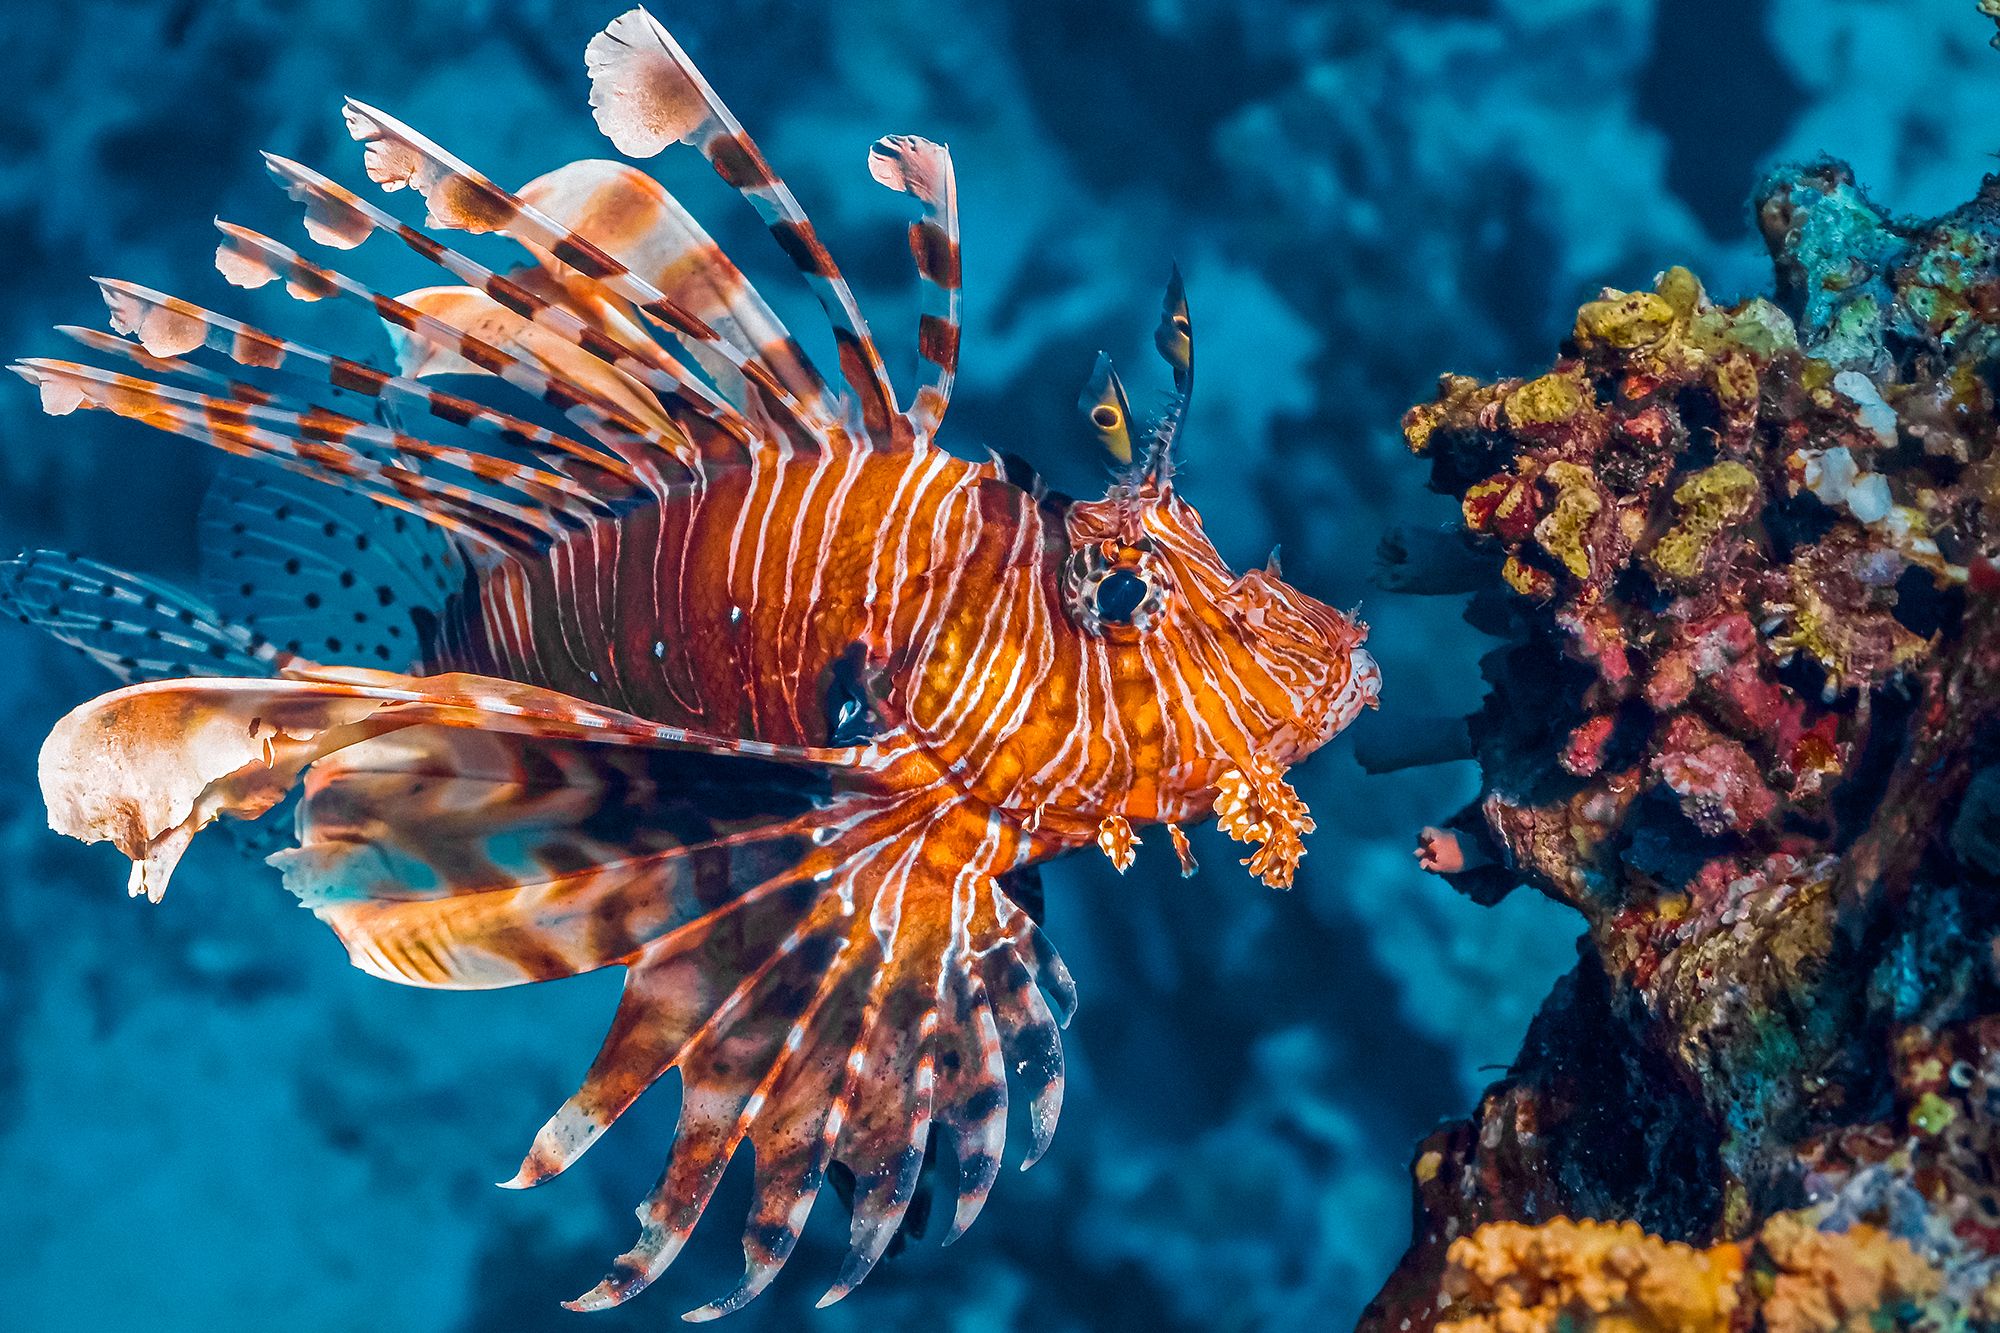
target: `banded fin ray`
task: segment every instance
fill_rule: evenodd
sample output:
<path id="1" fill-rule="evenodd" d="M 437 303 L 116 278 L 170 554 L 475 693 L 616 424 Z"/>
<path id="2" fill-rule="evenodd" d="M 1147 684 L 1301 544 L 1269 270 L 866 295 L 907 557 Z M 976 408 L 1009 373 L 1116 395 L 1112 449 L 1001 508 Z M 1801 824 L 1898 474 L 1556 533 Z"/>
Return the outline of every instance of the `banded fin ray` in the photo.
<path id="1" fill-rule="evenodd" d="M 911 448 L 909 421 L 901 413 L 881 357 L 852 290 L 792 192 L 670 33 L 642 7 L 615 18 L 586 48 L 586 65 L 591 81 L 591 103 L 599 127 L 620 151 L 632 157 L 653 157 L 675 142 L 692 144 L 725 182 L 751 203 L 788 258 L 810 285 L 833 329 L 842 377 L 855 397 L 864 431 L 879 448 Z"/>
<path id="2" fill-rule="evenodd" d="M 650 389 L 535 321 L 509 309 L 476 287 L 436 285 L 377 300 L 401 376 L 416 382 L 441 375 L 497 375 L 514 383 L 527 366 L 544 387 L 543 401 L 553 403 L 565 398 L 579 405 L 565 414 L 578 421 L 585 412 L 597 419 L 585 428 L 629 464 L 643 487 L 657 495 L 664 483 L 648 474 L 666 464 L 665 474 L 678 479 L 688 473 L 697 454 L 721 435 L 703 421 L 674 421 Z M 432 336 L 436 329 L 445 330 L 449 337 Z"/>
<path id="3" fill-rule="evenodd" d="M 510 193 L 420 133 L 378 109 L 350 98 L 343 109 L 350 134 L 363 145 L 368 175 L 386 191 L 414 188 L 429 204 L 426 222 L 437 228 L 505 234 L 637 306 L 691 347 L 700 347 L 758 385 L 808 436 L 820 433 L 835 423 L 809 409 L 761 359 L 758 348 L 738 346 L 585 236 L 556 221 L 519 195 Z M 303 167 L 266 157 L 296 198 L 303 191 L 314 207 L 394 231 L 408 243 L 483 288 L 486 282 L 472 278 L 470 261 L 413 231 Z M 747 430 L 698 380 L 673 390 L 690 407 L 723 423 L 735 437 L 747 441 Z M 649 361 L 671 375 L 674 363 L 654 345 Z M 548 313 L 552 324 L 563 322 L 551 312 L 515 305 L 503 297 L 503 302 L 534 319 Z M 356 225 L 351 221 L 329 230 L 346 244 Z"/>
<path id="4" fill-rule="evenodd" d="M 447 321 L 422 301 L 389 297 L 335 269 L 313 263 L 290 247 L 246 227 L 218 220 L 222 240 L 216 253 L 216 267 L 232 285 L 253 289 L 281 280 L 290 295 L 307 302 L 335 295 L 372 307 L 389 328 L 407 377 L 422 378 L 409 364 L 411 346 L 424 348 L 423 357 L 445 358 L 452 367 L 468 366 L 495 375 L 570 418 L 634 468 L 685 460 L 685 435 L 645 388 L 611 368 L 560 344 L 553 348 L 539 342 L 510 340 L 503 347 L 466 322 L 463 326 Z M 491 309 L 501 309 L 482 294 L 467 288 Z M 509 311 L 515 327 L 528 322 Z"/>
<path id="5" fill-rule="evenodd" d="M 405 509 L 503 555 L 541 549 L 558 531 L 555 515 L 569 510 L 568 483 L 550 474 L 484 475 L 479 459 L 321 409 L 305 411 L 241 403 L 71 362 L 32 357 L 9 367 L 41 390 L 45 410 L 60 416 L 79 407 L 108 411 L 246 457 L 275 462 L 301 475 L 350 488 L 390 506 Z M 510 500 L 424 473 L 423 459 L 462 465 L 485 481 L 506 482 L 517 494 Z M 394 461 L 382 461 L 354 442 L 387 447 Z"/>
<path id="6" fill-rule="evenodd" d="M 321 242 L 351 248 L 373 231 L 385 231 L 507 310 L 539 325 L 651 390 L 671 415 L 691 415 L 710 422 L 731 438 L 747 443 L 753 436 L 748 421 L 695 374 L 646 337 L 622 338 L 569 308 L 423 234 L 307 166 L 267 153 L 264 158 L 271 174 L 295 200 L 306 202 L 308 233 Z M 499 197 L 495 206 L 525 214 L 534 210 L 481 177 L 481 186 Z M 395 176 L 377 176 L 390 189 Z M 351 123 L 361 113 L 350 108 Z M 370 112 L 387 123 L 385 114 Z"/>
<path id="7" fill-rule="evenodd" d="M 522 188 L 520 198 L 560 225 L 598 245 L 671 302 L 707 326 L 741 356 L 722 353 L 703 340 L 678 335 L 717 383 L 761 384 L 765 376 L 775 378 L 817 421 L 836 426 L 841 412 L 801 346 L 749 280 L 692 215 L 660 183 L 628 164 L 590 158 L 553 170 Z M 524 239 L 547 269 L 576 273 L 552 252 Z M 580 279 L 615 295 L 577 272 Z"/>
<path id="8" fill-rule="evenodd" d="M 854 1179 L 850 1254 L 822 1303 L 836 1302 L 864 1278 L 894 1237 L 911 1203 L 934 1122 L 949 1126 L 962 1161 L 961 1218 L 969 1223 L 992 1180 L 1004 1136 L 1006 1073 L 1000 1050 L 1042 1051 L 1055 1040 L 1053 1020 L 996 1013 L 982 1004 L 966 965 L 983 956 L 1015 956 L 1021 944 L 1001 923 L 1019 914 L 989 872 L 945 864 L 927 841 L 941 818 L 954 844 L 984 822 L 941 794 L 928 801 L 864 801 L 805 864 L 819 869 L 757 899 L 719 938 L 706 918 L 644 947 L 634 961 L 617 1017 L 580 1090 L 544 1126 L 511 1186 L 537 1184 L 571 1165 L 652 1082 L 678 1068 L 683 1082 L 682 1112 L 666 1171 L 642 1208 L 640 1238 L 571 1309 L 595 1310 L 624 1302 L 655 1281 L 678 1257 L 736 1149 L 748 1141 L 758 1161 L 744 1239 L 745 1274 L 735 1290 L 686 1316 L 699 1322 L 738 1308 L 763 1290 L 788 1258 L 822 1187 L 837 1164 Z M 1049 1113 L 1035 1137 L 1043 1145 L 1054 1114 L 1041 1078 L 1046 1060 L 1032 1068 L 1034 1098 Z M 980 1053 L 940 1081 L 935 1062 L 941 1051 Z"/>
<path id="9" fill-rule="evenodd" d="M 93 352 L 121 360 L 153 374 L 207 387 L 241 402 L 262 403 L 274 396 L 258 387 L 187 360 L 184 355 L 153 351 L 136 341 L 100 330 L 74 325 L 56 325 L 55 331 Z"/>
<path id="10" fill-rule="evenodd" d="M 919 319 L 918 354 L 928 372 L 909 409 L 910 424 L 920 441 L 934 436 L 947 408 L 957 366 L 961 328 L 961 276 L 955 175 L 947 147 L 915 136 L 896 135 L 878 140 L 870 150 L 869 165 L 873 178 L 889 188 L 913 196 L 923 207 L 923 217 L 910 225 L 908 239 L 923 291 L 923 308 Z"/>
<path id="11" fill-rule="evenodd" d="M 98 278 L 115 329 L 137 339 L 152 357 L 175 357 L 205 346 L 244 367 L 284 372 L 305 383 L 374 400 L 393 408 L 410 404 L 439 421 L 486 435 L 531 453 L 542 464 L 570 476 L 580 463 L 593 483 L 592 494 L 613 494 L 636 479 L 628 465 L 602 450 L 511 414 L 276 334 L 135 283 Z M 264 402 L 269 395 L 242 396 L 245 385 L 224 381 L 241 401 Z M 183 363 L 172 367 L 177 373 L 192 374 L 199 368 Z"/>

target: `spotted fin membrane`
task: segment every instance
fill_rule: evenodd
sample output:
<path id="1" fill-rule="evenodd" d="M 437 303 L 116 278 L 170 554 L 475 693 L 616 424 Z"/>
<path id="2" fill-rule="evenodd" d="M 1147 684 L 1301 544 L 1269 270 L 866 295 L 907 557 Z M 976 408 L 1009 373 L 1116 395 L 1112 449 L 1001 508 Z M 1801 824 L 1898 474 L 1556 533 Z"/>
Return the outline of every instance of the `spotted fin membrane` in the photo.
<path id="1" fill-rule="evenodd" d="M 332 489 L 241 465 L 227 464 L 219 470 L 202 505 L 200 520 L 204 588 L 220 620 L 251 632 L 285 652 L 326 662 L 400 671 L 435 656 L 446 603 L 464 591 L 468 570 L 446 534 L 421 520 Z"/>
<path id="2" fill-rule="evenodd" d="M 87 656 L 128 684 L 199 675 L 231 676 L 268 674 L 277 655 L 267 639 L 229 622 L 211 606 L 166 584 L 108 567 L 74 554 L 35 550 L 0 564 L 0 612 L 44 631 Z"/>

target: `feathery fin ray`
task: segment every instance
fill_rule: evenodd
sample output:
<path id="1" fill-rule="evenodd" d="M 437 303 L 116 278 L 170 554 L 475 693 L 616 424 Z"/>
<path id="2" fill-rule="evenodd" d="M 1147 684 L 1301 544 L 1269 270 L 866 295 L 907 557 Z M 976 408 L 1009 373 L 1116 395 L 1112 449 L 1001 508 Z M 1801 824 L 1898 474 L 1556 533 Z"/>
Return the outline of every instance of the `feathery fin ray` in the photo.
<path id="1" fill-rule="evenodd" d="M 618 17 L 587 46 L 586 65 L 591 81 L 591 103 L 601 129 L 620 151 L 635 157 L 651 157 L 678 141 L 696 146 L 720 177 L 752 203 L 788 258 L 809 283 L 832 325 L 843 378 L 856 399 L 864 432 L 881 448 L 911 447 L 909 420 L 899 411 L 883 362 L 853 293 L 795 197 L 673 37 L 642 7 Z"/>

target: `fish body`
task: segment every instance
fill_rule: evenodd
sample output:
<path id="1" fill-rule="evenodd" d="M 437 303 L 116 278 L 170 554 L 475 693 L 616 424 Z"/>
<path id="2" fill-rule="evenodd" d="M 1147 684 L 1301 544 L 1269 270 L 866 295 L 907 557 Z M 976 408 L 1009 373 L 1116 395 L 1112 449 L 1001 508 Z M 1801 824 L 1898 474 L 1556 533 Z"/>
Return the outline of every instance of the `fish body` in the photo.
<path id="1" fill-rule="evenodd" d="M 1244 649 L 1236 625 L 1271 613 L 1264 575 L 1200 581 L 1219 565 L 1191 507 L 1175 499 L 1138 519 L 1140 538 L 1171 563 L 1176 592 L 1210 619 L 1207 637 L 1092 633 L 1065 610 L 1064 565 L 1072 551 L 1116 540 L 1117 508 L 1070 501 L 1066 517 L 1003 477 L 999 464 L 963 460 L 939 450 L 913 457 L 850 447 L 732 467 L 671 498 L 565 538 L 545 561 L 504 567 L 485 583 L 452 651 L 425 666 L 515 678 L 642 716 L 719 734 L 803 747 L 832 742 L 839 706 L 828 702 L 839 662 L 852 654 L 878 730 L 902 733 L 971 800 L 1036 834 L 1040 857 L 1092 840 L 1108 816 L 1144 823 L 1201 821 L 1212 811 L 1220 771 L 1272 752 L 1289 765 L 1347 723 L 1368 698 L 1366 668 L 1333 678 L 1326 665 L 1352 659 L 1360 634 L 1330 608 L 1293 597 L 1302 646 L 1289 674 Z M 1223 681 L 1241 692 L 1225 709 L 1218 704 Z M 594 606 L 608 618 L 586 625 L 579 615 Z"/>
<path id="2" fill-rule="evenodd" d="M 641 1237 L 576 1309 L 617 1304 L 672 1263 L 737 1149 L 751 1143 L 758 1166 L 741 1285 L 691 1318 L 735 1310 L 771 1282 L 830 1178 L 852 1208 L 852 1249 L 827 1300 L 859 1283 L 905 1226 L 935 1137 L 957 1163 L 953 1236 L 972 1222 L 998 1174 L 1011 1091 L 1025 1101 L 1034 1159 L 1047 1149 L 1063 1095 L 1060 1039 L 1075 987 L 1038 925 L 1038 863 L 1094 843 L 1123 871 L 1147 826 L 1164 825 L 1185 872 L 1194 865 L 1181 825 L 1215 817 L 1266 883 L 1288 886 L 1313 822 L 1284 773 L 1373 704 L 1379 681 L 1359 625 L 1265 571 L 1230 572 L 1173 479 L 1173 446 L 1193 385 L 1192 327 L 1177 274 L 1155 338 L 1177 393 L 1148 434 L 1106 361 L 1084 392 L 1086 421 L 1119 469 L 1101 500 L 1057 496 L 1012 460 L 959 458 L 937 443 L 959 352 L 956 186 L 942 146 L 897 135 L 875 145 L 870 172 L 921 206 L 909 240 L 926 296 L 917 339 L 925 380 L 903 406 L 849 289 L 783 183 L 666 31 L 634 9 L 591 43 L 592 106 L 614 145 L 637 157 L 689 144 L 751 202 L 822 302 L 840 356 L 827 379 L 728 258 L 657 182 L 623 162 L 577 162 L 509 192 L 380 110 L 350 103 L 346 116 L 375 184 L 422 195 L 428 227 L 415 227 L 306 166 L 267 159 L 318 244 L 342 251 L 383 236 L 435 262 L 455 281 L 390 297 L 269 237 L 224 222 L 217 266 L 236 285 L 366 303 L 390 331 L 393 368 L 327 352 L 127 281 L 102 284 L 119 337 L 71 331 L 116 369 L 48 358 L 18 364 L 51 411 L 108 409 L 306 481 L 222 480 L 204 518 L 222 565 L 206 600 L 81 560 L 38 553 L 13 563 L 7 605 L 133 681 L 63 718 L 43 748 L 40 773 L 53 827 L 130 855 L 133 891 L 157 899 L 193 834 L 219 819 L 254 820 L 298 795 L 290 839 L 270 860 L 366 972 L 410 985 L 475 989 L 626 968 L 618 1014 L 579 1091 L 542 1127 L 512 1185 L 533 1185 L 567 1168 L 659 1077 L 679 1071 L 683 1106 L 666 1172 L 640 1211 Z M 436 240 L 435 231 L 501 232 L 531 261 L 499 273 Z M 504 389 L 546 409 L 533 418 L 503 404 Z"/>

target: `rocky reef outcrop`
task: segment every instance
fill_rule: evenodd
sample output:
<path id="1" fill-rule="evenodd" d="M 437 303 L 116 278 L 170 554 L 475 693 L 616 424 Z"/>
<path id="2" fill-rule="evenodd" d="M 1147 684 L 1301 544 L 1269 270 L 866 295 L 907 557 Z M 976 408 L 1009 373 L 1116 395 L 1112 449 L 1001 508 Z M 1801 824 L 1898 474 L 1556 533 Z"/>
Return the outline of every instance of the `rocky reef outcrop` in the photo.
<path id="1" fill-rule="evenodd" d="M 1481 902 L 1526 886 L 1576 910 L 1586 925 L 1577 967 L 1546 1001 L 1512 1067 L 1466 1119 L 1432 1134 L 1415 1155 L 1415 1241 L 1364 1323 L 1369 1329 L 2000 1328 L 2000 570 L 2000 177 L 1952 214 L 1924 222 L 1892 218 L 1838 162 L 1778 170 L 1756 191 L 1755 214 L 1776 265 L 1776 298 L 1719 305 L 1685 269 L 1587 304 L 1547 374 L 1487 384 L 1452 375 L 1403 421 L 1408 446 L 1463 511 L 1458 529 L 1393 535 L 1383 548 L 1382 582 L 1409 591 L 1472 592 L 1467 618 L 1500 640 L 1482 662 L 1489 696 L 1471 719 L 1411 728 L 1390 763 L 1473 756 L 1483 775 L 1478 798 L 1422 840 L 1423 863 Z"/>

